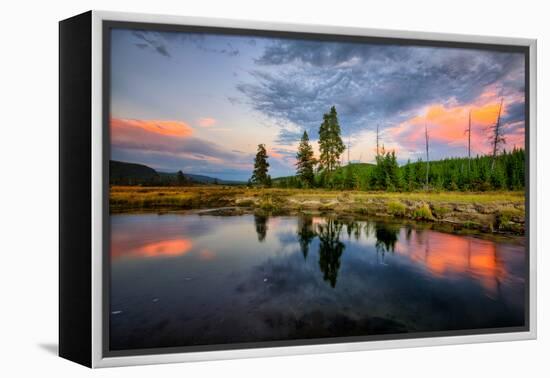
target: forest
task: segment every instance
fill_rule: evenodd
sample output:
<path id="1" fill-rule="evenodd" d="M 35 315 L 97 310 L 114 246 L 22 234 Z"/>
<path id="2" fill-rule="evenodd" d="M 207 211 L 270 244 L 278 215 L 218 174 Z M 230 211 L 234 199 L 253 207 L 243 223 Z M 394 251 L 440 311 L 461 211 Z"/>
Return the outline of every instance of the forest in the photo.
<path id="1" fill-rule="evenodd" d="M 405 192 L 423 190 L 469 191 L 522 190 L 525 186 L 525 150 L 516 147 L 508 151 L 504 148 L 505 138 L 500 122 L 500 108 L 494 125 L 486 130 L 488 142 L 491 146 L 492 154 L 471 156 L 470 143 L 470 135 L 468 135 L 468 157 L 451 158 L 435 161 L 429 161 L 429 132 L 427 124 L 425 130 L 426 149 L 425 153 L 426 159 L 399 165 L 395 151 L 386 151 L 384 146 L 379 146 L 379 137 L 377 129 L 375 164 L 353 163 L 342 164 L 342 156 L 346 148 L 343 142 L 336 110 L 333 105 L 329 113 L 324 114 L 319 130 L 319 158 L 315 158 L 313 149 L 307 131 L 303 133 L 296 155 L 296 175 L 272 179 L 269 172 L 267 149 L 264 144 L 259 144 L 254 163 L 254 169 L 248 184 L 252 186 L 288 188 L 321 188 L 337 190 L 360 190 L 367 191 L 376 190 Z M 471 122 L 466 130 L 471 133 Z"/>

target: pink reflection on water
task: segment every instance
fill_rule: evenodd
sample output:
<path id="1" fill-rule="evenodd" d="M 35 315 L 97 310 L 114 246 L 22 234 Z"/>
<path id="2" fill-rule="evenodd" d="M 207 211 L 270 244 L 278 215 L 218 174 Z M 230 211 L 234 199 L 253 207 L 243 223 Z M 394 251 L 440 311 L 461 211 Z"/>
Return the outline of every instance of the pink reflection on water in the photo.
<path id="1" fill-rule="evenodd" d="M 111 245 L 111 258 L 114 260 L 122 258 L 145 258 L 181 256 L 187 253 L 191 250 L 193 245 L 191 240 L 183 238 L 150 242 L 135 246 L 129 246 L 125 243 L 112 240 Z"/>
<path id="2" fill-rule="evenodd" d="M 432 276 L 440 278 L 451 278 L 457 275 L 467 275 L 479 281 L 490 297 L 497 296 L 500 284 L 508 275 L 505 266 L 499 257 L 499 253 L 496 244 L 491 241 L 430 231 L 419 231 L 411 233 L 410 238 L 400 237 L 395 249 L 396 253 L 407 256 L 412 260 L 423 265 Z"/>

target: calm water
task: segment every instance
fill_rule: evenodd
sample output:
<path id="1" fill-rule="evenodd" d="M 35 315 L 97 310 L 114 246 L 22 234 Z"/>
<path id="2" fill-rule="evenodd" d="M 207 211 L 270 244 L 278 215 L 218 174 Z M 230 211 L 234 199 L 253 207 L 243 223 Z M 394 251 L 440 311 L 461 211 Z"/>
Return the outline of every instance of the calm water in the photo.
<path id="1" fill-rule="evenodd" d="M 180 346 L 346 336 L 518 326 L 524 325 L 524 294 L 525 254 L 523 245 L 496 242 L 391 223 L 364 221 L 340 221 L 319 217 L 264 217 L 251 215 L 235 216 L 134 214 L 112 216 L 111 275 L 111 350 L 123 349 Z"/>

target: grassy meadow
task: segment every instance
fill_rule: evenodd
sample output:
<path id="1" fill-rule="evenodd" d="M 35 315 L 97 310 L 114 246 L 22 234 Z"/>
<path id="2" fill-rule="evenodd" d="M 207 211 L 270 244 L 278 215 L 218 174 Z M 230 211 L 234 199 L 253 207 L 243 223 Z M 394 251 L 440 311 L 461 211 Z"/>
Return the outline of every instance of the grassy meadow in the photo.
<path id="1" fill-rule="evenodd" d="M 137 186 L 112 186 L 110 192 L 110 209 L 112 213 L 136 211 L 174 211 L 225 208 L 225 213 L 237 214 L 251 211 L 278 214 L 305 212 L 336 215 L 361 215 L 390 217 L 449 224 L 464 228 L 474 229 L 485 232 L 498 232 L 520 234 L 524 234 L 525 215 L 524 192 L 519 191 L 471 192 L 446 191 L 442 192 L 432 192 L 334 191 L 323 189 L 252 188 L 244 186 L 144 187 Z"/>

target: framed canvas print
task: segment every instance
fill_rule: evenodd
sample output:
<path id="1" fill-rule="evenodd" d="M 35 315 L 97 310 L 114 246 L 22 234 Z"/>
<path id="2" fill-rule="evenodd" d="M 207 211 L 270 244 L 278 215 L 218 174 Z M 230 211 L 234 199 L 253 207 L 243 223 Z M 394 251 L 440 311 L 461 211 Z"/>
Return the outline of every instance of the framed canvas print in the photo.
<path id="1" fill-rule="evenodd" d="M 536 337 L 536 41 L 523 39 L 471 36 L 91 11 L 60 22 L 60 356 L 90 367 L 101 367 L 156 363 L 527 339 Z"/>

